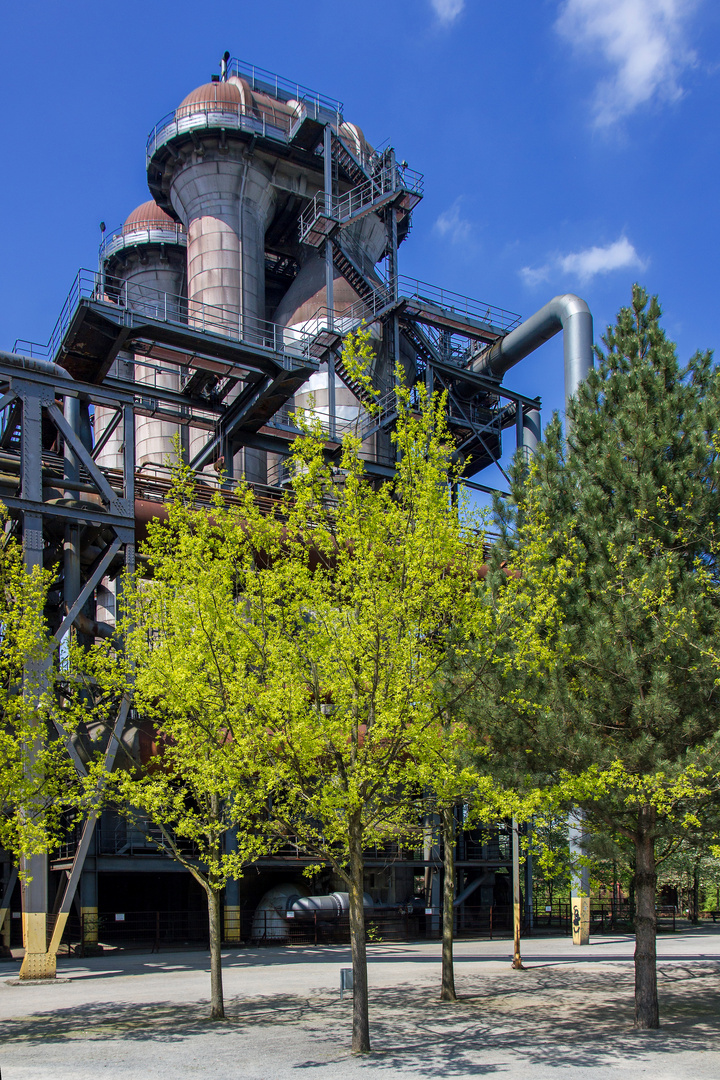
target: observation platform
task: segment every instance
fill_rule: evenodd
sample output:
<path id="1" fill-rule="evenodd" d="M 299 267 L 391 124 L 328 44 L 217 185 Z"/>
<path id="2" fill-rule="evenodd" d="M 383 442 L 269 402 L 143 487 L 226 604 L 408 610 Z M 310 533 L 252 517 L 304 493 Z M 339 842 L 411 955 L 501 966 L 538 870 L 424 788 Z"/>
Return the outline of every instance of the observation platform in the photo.
<path id="1" fill-rule="evenodd" d="M 136 228 L 123 225 L 108 231 L 107 235 L 103 238 L 99 251 L 100 261 L 106 260 L 122 251 L 142 245 L 155 244 L 161 245 L 166 244 L 179 245 L 183 247 L 187 247 L 187 237 L 184 227 L 178 223 L 171 224 L 166 225 L 154 225 Z"/>
<path id="2" fill-rule="evenodd" d="M 312 351 L 315 335 L 262 320 L 253 319 L 225 307 L 217 307 L 137 286 L 83 269 L 77 275 L 47 345 L 18 340 L 14 348 L 30 356 L 48 359 L 64 367 L 75 378 L 100 384 L 121 350 L 129 350 L 160 361 L 171 362 L 185 370 L 186 387 L 195 370 L 221 378 L 237 380 L 263 376 L 283 376 L 286 387 L 299 387 L 319 366 Z"/>
<path id="3" fill-rule="evenodd" d="M 322 138 L 324 127 L 329 124 L 334 132 L 338 132 L 343 122 L 343 104 L 312 89 L 234 58 L 228 62 L 227 78 L 237 77 L 243 80 L 253 92 L 273 99 L 284 105 L 281 110 L 258 108 L 249 103 L 235 103 L 210 100 L 193 102 L 192 107 L 182 106 L 163 117 L 149 133 L 146 144 L 146 163 L 149 173 L 151 193 L 157 198 L 153 175 L 172 148 L 172 144 L 203 131 L 217 130 L 269 142 L 277 147 L 296 150 L 312 158 L 316 147 Z"/>

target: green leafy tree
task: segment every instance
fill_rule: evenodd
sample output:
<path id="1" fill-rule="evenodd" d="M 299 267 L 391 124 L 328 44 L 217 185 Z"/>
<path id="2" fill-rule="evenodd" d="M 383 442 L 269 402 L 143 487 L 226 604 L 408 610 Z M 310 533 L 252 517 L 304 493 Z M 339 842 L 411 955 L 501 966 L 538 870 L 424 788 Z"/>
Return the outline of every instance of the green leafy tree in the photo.
<path id="1" fill-rule="evenodd" d="M 55 845 L 62 834 L 67 813 L 78 806 L 78 776 L 67 751 L 67 739 L 74 725 L 72 714 L 62 710 L 57 691 L 64 681 L 64 674 L 58 669 L 51 636 L 45 621 L 44 609 L 53 571 L 38 567 L 28 570 L 24 562 L 22 549 L 10 533 L 5 533 L 0 546 L 0 750 L 0 845 L 18 861 L 45 853 Z"/>
<path id="2" fill-rule="evenodd" d="M 364 907 L 364 848 L 414 835 L 418 827 L 418 801 L 427 767 L 463 735 L 444 726 L 444 715 L 434 687 L 444 661 L 449 633 L 462 634 L 474 619 L 483 544 L 449 497 L 453 473 L 443 402 L 398 387 L 396 445 L 399 459 L 395 476 L 380 487 L 364 474 L 359 440 L 346 436 L 337 470 L 324 461 L 322 434 L 310 429 L 295 453 L 292 501 L 288 507 L 285 531 L 247 597 L 252 625 L 263 629 L 264 687 L 257 708 L 263 713 L 265 734 L 255 751 L 275 777 L 274 826 L 280 835 L 290 835 L 320 863 L 329 864 L 348 890 L 353 970 L 353 1052 L 366 1052 L 370 1047 Z"/>
<path id="3" fill-rule="evenodd" d="M 490 746 L 498 768 L 511 762 L 527 781 L 554 791 L 557 807 L 577 805 L 584 810 L 589 828 L 632 844 L 635 864 L 635 1015 L 637 1028 L 658 1027 L 655 903 L 658 849 L 697 824 L 717 797 L 719 750 L 717 673 L 709 659 L 720 607 L 708 583 L 718 581 L 712 543 L 720 505 L 720 461 L 714 439 L 720 419 L 719 383 L 709 354 L 697 354 L 683 370 L 660 325 L 660 307 L 635 285 L 631 304 L 606 332 L 598 363 L 569 407 L 569 436 L 565 443 L 557 417 L 548 427 L 528 474 L 518 467 L 514 473 L 513 504 L 499 505 L 507 556 L 522 550 L 538 521 L 545 520 L 549 568 L 569 555 L 575 568 L 565 583 L 561 622 L 547 628 L 555 657 L 545 670 L 530 671 L 511 643 L 507 645 Z"/>
<path id="4" fill-rule="evenodd" d="M 99 648 L 84 662 L 107 693 L 119 695 L 132 684 L 135 710 L 154 730 L 154 750 L 148 759 L 102 780 L 102 762 L 93 764 L 87 786 L 94 799 L 98 790 L 140 829 L 149 821 L 160 830 L 160 838 L 148 830 L 148 837 L 189 871 L 205 892 L 208 910 L 211 966 L 211 1017 L 224 1018 L 221 960 L 220 894 L 229 879 L 239 879 L 246 864 L 270 850 L 264 824 L 268 783 L 257 761 L 250 756 L 247 729 L 255 720 L 253 706 L 257 684 L 257 652 L 248 628 L 243 596 L 247 576 L 255 574 L 255 543 L 260 543 L 265 524 L 249 493 L 229 510 L 218 495 L 212 511 L 194 509 L 194 483 L 188 469 L 178 468 L 165 519 L 151 522 L 143 553 L 149 577 L 126 582 L 122 656 L 110 643 Z"/>

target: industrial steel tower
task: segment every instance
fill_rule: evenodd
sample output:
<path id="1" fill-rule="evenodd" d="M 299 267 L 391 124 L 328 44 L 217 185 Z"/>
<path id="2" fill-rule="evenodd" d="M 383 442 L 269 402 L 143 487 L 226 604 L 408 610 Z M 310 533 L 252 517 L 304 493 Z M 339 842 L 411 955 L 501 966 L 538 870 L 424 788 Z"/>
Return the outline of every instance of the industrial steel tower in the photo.
<path id="1" fill-rule="evenodd" d="M 59 567 L 45 614 L 58 646 L 71 631 L 85 641 L 113 635 L 119 572 L 134 565 L 135 547 L 150 519 L 162 514 L 175 447 L 199 474 L 198 499 L 208 501 L 218 486 L 233 500 L 235 484 L 250 483 L 270 507 L 286 482 L 285 462 L 299 433 L 295 410 L 312 409 L 323 427 L 327 458 L 338 458 L 346 430 L 359 434 L 367 473 L 379 482 L 393 475 L 394 380 L 399 366 L 407 382 L 447 391 L 449 421 L 465 482 L 474 487 L 481 471 L 500 460 L 508 428 L 519 448 L 531 449 L 540 434 L 540 400 L 517 393 L 504 383 L 507 370 L 554 334 L 564 331 L 566 393 L 572 394 L 592 364 L 592 320 L 586 304 L 576 296 L 558 296 L 526 322 L 500 308 L 400 275 L 398 254 L 423 193 L 423 179 L 390 149 L 375 151 L 356 124 L 345 121 L 342 103 L 225 55 L 219 75 L 191 92 L 150 133 L 145 150 L 150 199 L 103 239 L 98 271 L 79 271 L 47 346 L 17 340 L 13 353 L 0 353 L 0 495 L 24 544 L 27 564 Z M 31 881 L 23 895 L 27 974 L 49 974 L 79 887 L 88 946 L 97 938 L 97 913 L 111 903 L 135 904 L 153 874 L 168 874 L 168 861 L 107 811 L 100 820 L 91 815 L 60 854 L 30 860 Z M 376 903 L 403 903 L 412 895 L 414 875 L 421 870 L 438 886 L 438 854 L 433 848 L 389 862 L 381 855 L 368 861 Z M 374 357 L 370 374 L 379 410 L 367 411 L 368 392 L 343 365 L 342 348 L 346 335 L 362 326 L 370 328 Z M 461 896 L 492 894 L 498 859 L 479 846 L 461 862 Z M 143 741 L 126 696 L 119 705 L 113 740 L 105 733 L 107 769 L 125 750 L 141 754 Z M 274 888 L 289 896 L 287 878 L 297 872 L 297 861 L 258 866 L 258 883 L 246 907 Z M 68 747 L 82 772 L 93 732 L 81 734 Z M 12 893 L 14 874 L 6 860 L 4 909 Z M 239 909 L 237 888 L 225 897 L 228 910 Z"/>

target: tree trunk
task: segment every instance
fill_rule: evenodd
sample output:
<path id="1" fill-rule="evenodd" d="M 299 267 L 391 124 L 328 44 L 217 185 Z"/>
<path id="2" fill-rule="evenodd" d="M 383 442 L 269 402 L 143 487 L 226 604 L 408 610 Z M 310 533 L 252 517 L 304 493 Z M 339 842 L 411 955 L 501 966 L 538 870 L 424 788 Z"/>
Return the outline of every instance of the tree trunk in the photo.
<path id="1" fill-rule="evenodd" d="M 640 809 L 637 832 L 635 836 L 635 898 L 636 902 L 635 923 L 636 942 L 635 955 L 635 1028 L 640 1029 L 657 1029 L 659 1025 L 659 1014 L 657 990 L 656 951 L 656 912 L 655 908 L 657 877 L 654 846 L 654 831 L 656 810 L 647 804 Z"/>
<path id="2" fill-rule="evenodd" d="M 350 857 L 349 866 L 351 881 L 349 893 L 349 908 L 353 979 L 353 997 L 352 1052 L 357 1054 L 370 1052 L 368 1001 L 368 987 L 364 908 L 363 902 L 364 884 L 364 862 L 362 844 L 362 826 L 359 812 L 350 815 L 349 826 Z"/>
<path id="3" fill-rule="evenodd" d="M 692 907 L 692 917 L 691 921 L 696 926 L 699 922 L 699 918 L 700 904 L 699 899 L 700 885 L 699 864 L 696 862 L 693 869 Z"/>
<path id="4" fill-rule="evenodd" d="M 455 852 L 456 827 L 454 807 L 445 807 L 442 811 L 443 845 L 444 851 L 443 921 L 442 928 L 442 956 L 441 1001 L 457 1001 L 454 978 L 453 947 L 454 913 L 454 903 L 456 887 Z"/>
<path id="5" fill-rule="evenodd" d="M 211 977 L 211 1018 L 218 1020 L 225 1019 L 222 977 L 221 942 L 220 893 L 208 886 L 206 890 L 208 904 Z"/>

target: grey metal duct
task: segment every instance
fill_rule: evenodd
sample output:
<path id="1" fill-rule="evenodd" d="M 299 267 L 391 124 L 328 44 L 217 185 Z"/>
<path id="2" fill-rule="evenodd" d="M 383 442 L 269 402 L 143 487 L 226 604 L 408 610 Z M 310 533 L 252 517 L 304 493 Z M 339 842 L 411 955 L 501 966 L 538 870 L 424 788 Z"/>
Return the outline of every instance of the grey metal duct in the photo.
<path id="1" fill-rule="evenodd" d="M 502 378 L 506 371 L 562 330 L 564 337 L 565 407 L 593 366 L 593 319 L 586 302 L 574 294 L 565 294 L 557 296 L 504 338 L 479 355 L 472 365 L 475 372 Z"/>
<path id="2" fill-rule="evenodd" d="M 321 912 L 327 915 L 339 916 L 349 913 L 349 894 L 345 892 L 337 892 L 327 895 L 320 895 L 298 898 L 289 906 L 289 910 L 300 916 L 308 916 L 316 912 Z M 366 912 L 372 912 L 374 908 L 373 898 L 367 893 L 363 893 L 363 907 Z"/>
<path id="3" fill-rule="evenodd" d="M 18 354 L 0 351 L 0 362 L 23 369 L 29 372 L 47 375 L 57 379 L 73 381 L 72 376 L 63 368 L 53 362 L 41 359 L 28 357 Z"/>

